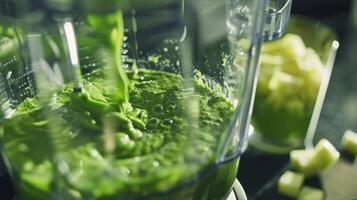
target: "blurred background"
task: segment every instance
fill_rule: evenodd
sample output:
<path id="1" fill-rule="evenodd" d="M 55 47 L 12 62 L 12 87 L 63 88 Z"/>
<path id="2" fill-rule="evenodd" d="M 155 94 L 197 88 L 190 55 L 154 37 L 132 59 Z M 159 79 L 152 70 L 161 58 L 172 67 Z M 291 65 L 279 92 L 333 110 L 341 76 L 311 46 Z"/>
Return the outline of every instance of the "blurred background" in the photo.
<path id="1" fill-rule="evenodd" d="M 341 1 L 333 0 L 318 1 L 300 0 L 293 0 L 292 10 L 292 14 L 307 16 L 316 19 L 329 26 L 336 32 L 340 46 L 335 63 L 327 93 L 314 140 L 317 141 L 322 138 L 326 138 L 339 147 L 342 136 L 346 129 L 357 131 L 357 48 L 357 0 L 345 0 Z M 275 186 L 277 179 L 286 168 L 289 160 L 289 156 L 268 155 L 250 148 L 243 156 L 238 175 L 238 177 L 246 191 L 249 199 L 286 199 L 276 195 Z M 349 165 L 340 164 L 336 172 L 333 176 L 325 179 L 336 180 L 324 185 L 330 185 L 328 189 L 328 199 L 345 199 L 340 196 L 344 193 L 353 191 L 357 186 L 357 181 L 353 179 L 357 174 L 357 168 Z M 322 184 L 320 180 L 313 180 L 312 184 L 320 186 Z M 350 176 L 352 178 L 341 181 L 339 179 L 340 176 L 346 177 Z M 251 170 L 259 167 L 262 170 Z"/>

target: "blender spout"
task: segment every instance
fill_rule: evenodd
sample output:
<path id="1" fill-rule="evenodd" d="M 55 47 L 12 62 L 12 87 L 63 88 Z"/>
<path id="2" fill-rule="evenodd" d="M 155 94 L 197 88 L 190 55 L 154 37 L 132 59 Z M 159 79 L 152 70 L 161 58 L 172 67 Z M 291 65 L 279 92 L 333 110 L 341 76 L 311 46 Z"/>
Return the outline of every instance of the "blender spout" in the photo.
<path id="1" fill-rule="evenodd" d="M 265 23 L 263 31 L 263 37 L 264 41 L 270 41 L 281 38 L 284 34 L 286 32 L 289 19 L 291 10 L 292 0 L 268 0 L 267 7 L 267 14 Z"/>

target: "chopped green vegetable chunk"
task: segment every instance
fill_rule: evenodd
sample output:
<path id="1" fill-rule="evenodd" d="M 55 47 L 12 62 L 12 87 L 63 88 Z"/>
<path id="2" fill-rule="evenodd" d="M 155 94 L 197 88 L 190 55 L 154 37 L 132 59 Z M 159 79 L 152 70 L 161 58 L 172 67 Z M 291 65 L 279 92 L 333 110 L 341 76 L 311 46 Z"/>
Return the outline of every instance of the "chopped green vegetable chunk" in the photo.
<path id="1" fill-rule="evenodd" d="M 342 139 L 342 148 L 347 152 L 351 153 L 355 155 L 357 154 L 357 133 L 354 132 L 350 130 L 347 130 L 344 134 L 343 138 Z"/>
<path id="2" fill-rule="evenodd" d="M 322 171 L 323 170 L 334 164 L 338 161 L 340 154 L 330 142 L 326 139 L 321 139 L 314 149 L 314 151 L 313 156 L 312 156 L 310 165 L 315 166 L 316 166 L 316 168 Z"/>
<path id="3" fill-rule="evenodd" d="M 324 198 L 324 194 L 322 190 L 306 186 L 304 186 L 299 194 L 297 199 L 300 200 L 323 200 Z"/>
<path id="4" fill-rule="evenodd" d="M 290 171 L 287 171 L 281 176 L 278 182 L 278 192 L 283 195 L 294 198 L 295 197 L 298 195 L 299 191 L 302 186 L 304 179 L 304 175 Z"/>
<path id="5" fill-rule="evenodd" d="M 316 146 L 313 150 L 295 150 L 290 153 L 290 160 L 291 164 L 294 168 L 300 172 L 304 173 L 305 175 L 310 176 L 315 175 L 324 170 L 338 161 L 340 154 L 330 142 L 326 139 L 322 139 Z"/>
<path id="6" fill-rule="evenodd" d="M 293 167 L 297 170 L 304 173 L 305 174 L 309 174 L 309 170 L 311 172 L 312 170 L 308 168 L 310 167 L 309 164 L 311 161 L 311 159 L 313 154 L 313 150 L 294 150 L 290 152 L 290 162 Z"/>

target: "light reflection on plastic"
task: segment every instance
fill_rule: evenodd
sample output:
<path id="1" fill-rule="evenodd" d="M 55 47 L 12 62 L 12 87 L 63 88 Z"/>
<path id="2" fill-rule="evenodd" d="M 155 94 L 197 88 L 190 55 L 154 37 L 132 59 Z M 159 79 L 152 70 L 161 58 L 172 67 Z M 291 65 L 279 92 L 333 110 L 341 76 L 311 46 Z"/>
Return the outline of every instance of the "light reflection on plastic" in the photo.
<path id="1" fill-rule="evenodd" d="M 65 22 L 64 25 L 64 29 L 67 37 L 67 41 L 70 53 L 70 58 L 73 65 L 77 65 L 79 64 L 78 60 L 78 56 L 76 44 L 76 40 L 74 31 L 73 26 L 71 22 Z"/>

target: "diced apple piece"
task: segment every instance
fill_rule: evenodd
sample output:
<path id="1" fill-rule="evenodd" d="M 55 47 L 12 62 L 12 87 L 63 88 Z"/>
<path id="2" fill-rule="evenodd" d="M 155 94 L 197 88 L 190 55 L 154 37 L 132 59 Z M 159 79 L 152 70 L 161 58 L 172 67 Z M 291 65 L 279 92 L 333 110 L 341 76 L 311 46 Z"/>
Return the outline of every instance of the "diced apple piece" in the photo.
<path id="1" fill-rule="evenodd" d="M 357 133 L 354 132 L 350 130 L 347 130 L 344 134 L 342 140 L 342 147 L 345 151 L 355 155 L 357 154 Z"/>
<path id="2" fill-rule="evenodd" d="M 282 72 L 283 71 L 289 74 L 290 74 L 295 77 L 303 77 L 303 71 L 300 69 L 299 64 L 300 60 L 304 59 L 303 58 L 297 59 L 292 59 L 289 57 L 285 57 L 284 63 L 285 64 L 281 65 Z"/>
<path id="3" fill-rule="evenodd" d="M 317 145 L 315 146 L 311 161 L 309 164 L 311 168 L 315 168 L 321 171 L 336 163 L 338 160 L 340 156 L 340 154 L 330 142 L 326 139 L 321 139 Z"/>
<path id="4" fill-rule="evenodd" d="M 301 70 L 308 70 L 313 69 L 322 74 L 322 73 L 324 69 L 324 65 L 320 57 L 317 53 L 313 48 L 306 48 L 306 49 L 303 61 L 304 61 L 305 64 L 300 66 Z"/>
<path id="5" fill-rule="evenodd" d="M 287 171 L 281 176 L 278 182 L 278 192 L 283 195 L 294 198 L 298 195 L 300 188 L 301 188 L 304 181 L 304 177 L 302 174 L 293 172 L 291 171 Z"/>
<path id="6" fill-rule="evenodd" d="M 284 92 L 285 89 L 287 89 L 291 90 L 293 86 L 295 88 L 296 86 L 303 85 L 303 84 L 302 80 L 291 75 L 280 71 L 275 71 L 269 83 L 269 89 L 272 90 L 280 90 L 278 91 Z"/>
<path id="7" fill-rule="evenodd" d="M 288 34 L 284 37 L 284 41 L 287 45 L 285 46 L 286 48 L 284 52 L 284 54 L 288 56 L 299 57 L 303 56 L 305 53 L 305 49 L 306 51 L 305 45 L 301 37 L 297 35 L 292 34 Z"/>
<path id="8" fill-rule="evenodd" d="M 274 68 L 279 67 L 283 65 L 284 65 L 285 59 L 285 58 L 280 55 L 265 54 L 261 54 L 260 57 L 260 63 L 263 69 L 264 68 Z"/>
<path id="9" fill-rule="evenodd" d="M 294 77 L 286 73 L 279 71 L 275 71 L 269 83 L 269 89 L 272 90 L 279 90 L 284 87 L 286 83 L 293 82 Z"/>
<path id="10" fill-rule="evenodd" d="M 322 190 L 306 186 L 304 186 L 298 195 L 297 200 L 323 200 L 324 198 L 324 194 Z"/>
<path id="11" fill-rule="evenodd" d="M 261 63 L 261 67 L 259 75 L 259 80 L 258 89 L 260 89 L 260 91 L 266 93 L 269 89 L 268 90 L 269 84 L 269 82 L 274 73 L 278 70 L 278 68 L 272 67 L 271 67 L 262 62 Z"/>
<path id="12" fill-rule="evenodd" d="M 275 71 L 270 81 L 268 86 L 270 91 L 271 91 L 271 94 L 276 93 L 277 93 L 277 97 L 284 100 L 284 98 L 289 97 L 294 97 L 296 92 L 299 92 L 304 87 L 304 83 L 302 79 L 298 77 L 295 77 L 289 74 L 279 71 Z"/>
<path id="13" fill-rule="evenodd" d="M 306 47 L 301 37 L 297 35 L 293 34 L 286 34 L 284 37 L 278 40 L 271 42 L 264 43 L 262 50 L 263 53 L 273 53 L 271 54 L 278 53 L 292 57 L 300 57 L 304 55 Z"/>

